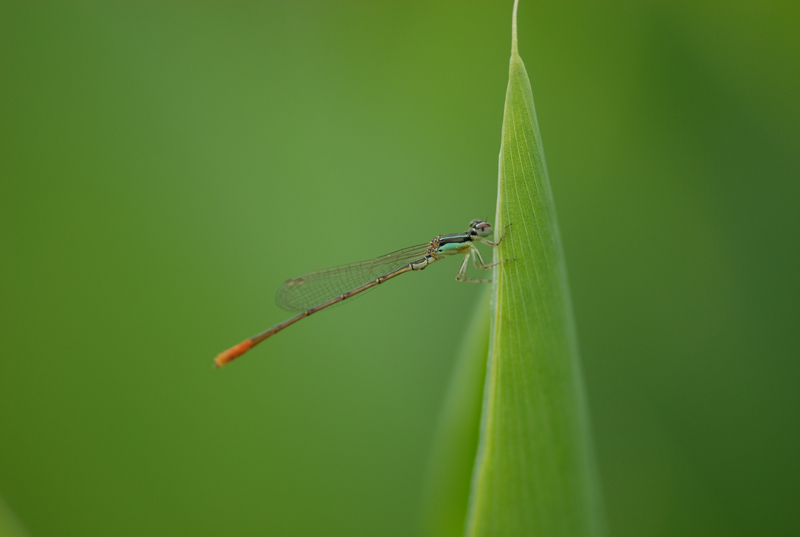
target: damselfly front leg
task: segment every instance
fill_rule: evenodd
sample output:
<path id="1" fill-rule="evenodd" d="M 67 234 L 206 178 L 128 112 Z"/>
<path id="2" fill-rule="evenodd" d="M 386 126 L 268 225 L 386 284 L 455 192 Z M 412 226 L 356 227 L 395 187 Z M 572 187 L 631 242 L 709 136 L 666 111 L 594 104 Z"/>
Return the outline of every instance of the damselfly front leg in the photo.
<path id="1" fill-rule="evenodd" d="M 498 246 L 502 241 L 505 235 L 507 230 L 512 224 L 507 224 L 504 228 L 503 232 L 499 239 L 498 238 L 497 242 L 492 242 L 485 238 L 481 240 L 481 242 L 494 247 L 494 246 Z"/>
<path id="2" fill-rule="evenodd" d="M 458 273 L 456 277 L 457 281 L 477 283 L 490 283 L 492 279 L 475 279 L 466 277 L 466 271 L 469 260 L 471 256 L 473 260 L 473 266 L 478 269 L 488 270 L 492 268 L 508 261 L 512 261 L 515 259 L 508 259 L 489 264 L 486 264 L 482 258 L 480 252 L 474 244 L 470 243 L 468 252 L 465 256 Z M 501 243 L 505 235 L 507 228 L 512 224 L 508 224 L 504 229 L 503 233 L 497 242 L 491 242 L 484 238 L 479 241 L 495 247 Z"/>

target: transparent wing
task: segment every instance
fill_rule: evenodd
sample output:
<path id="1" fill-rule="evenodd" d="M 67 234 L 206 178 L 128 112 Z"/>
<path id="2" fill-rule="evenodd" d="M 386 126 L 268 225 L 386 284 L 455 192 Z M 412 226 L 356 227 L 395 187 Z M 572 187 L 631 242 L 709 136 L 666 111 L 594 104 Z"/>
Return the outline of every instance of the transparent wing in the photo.
<path id="1" fill-rule="evenodd" d="M 405 248 L 392 253 L 369 260 L 329 268 L 307 273 L 286 281 L 277 291 L 275 301 L 281 308 L 292 311 L 301 311 L 312 308 L 333 298 L 401 268 L 406 265 L 425 256 L 429 243 Z"/>

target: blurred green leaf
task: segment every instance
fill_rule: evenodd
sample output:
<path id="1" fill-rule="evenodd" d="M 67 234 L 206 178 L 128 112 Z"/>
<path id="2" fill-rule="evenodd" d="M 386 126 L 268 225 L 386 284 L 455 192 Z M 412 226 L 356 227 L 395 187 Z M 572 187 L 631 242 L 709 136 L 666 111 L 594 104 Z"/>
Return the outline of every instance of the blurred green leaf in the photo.
<path id="1" fill-rule="evenodd" d="M 20 522 L 2 498 L 0 498 L 0 537 L 27 537 L 27 533 Z"/>
<path id="2" fill-rule="evenodd" d="M 441 414 L 427 474 L 426 490 L 423 496 L 422 517 L 424 535 L 440 537 L 463 535 L 470 492 L 470 475 L 474 465 L 478 442 L 481 413 L 481 400 L 484 386 L 489 342 L 489 319 L 490 289 L 488 285 L 474 313 L 456 363 Z"/>
<path id="3" fill-rule="evenodd" d="M 529 79 L 518 52 L 515 2 L 512 35 L 512 50 L 501 143 L 497 220 L 497 234 L 507 225 L 511 225 L 502 244 L 495 251 L 495 260 L 513 260 L 495 268 L 490 354 L 484 398 L 481 436 L 474 475 L 467 529 L 468 536 L 586 536 L 603 534 L 602 514 L 591 447 L 566 271 Z"/>

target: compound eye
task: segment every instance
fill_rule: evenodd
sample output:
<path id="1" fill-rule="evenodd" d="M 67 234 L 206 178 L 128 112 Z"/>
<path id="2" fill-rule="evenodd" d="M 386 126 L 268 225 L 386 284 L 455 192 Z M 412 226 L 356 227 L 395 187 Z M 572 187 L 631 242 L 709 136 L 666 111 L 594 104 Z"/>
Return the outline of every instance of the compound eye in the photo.
<path id="1" fill-rule="evenodd" d="M 479 237 L 487 237 L 492 235 L 493 231 L 491 225 L 485 222 L 481 222 L 475 226 L 475 230 Z"/>

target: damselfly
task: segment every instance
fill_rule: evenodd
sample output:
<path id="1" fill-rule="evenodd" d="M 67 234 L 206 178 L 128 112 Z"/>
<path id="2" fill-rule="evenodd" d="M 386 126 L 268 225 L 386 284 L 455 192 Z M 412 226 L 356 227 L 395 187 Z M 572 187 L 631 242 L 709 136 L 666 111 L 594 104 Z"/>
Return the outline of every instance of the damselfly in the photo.
<path id="1" fill-rule="evenodd" d="M 373 259 L 311 272 L 286 281 L 277 292 L 276 301 L 279 306 L 290 311 L 302 311 L 299 314 L 219 354 L 215 360 L 216 367 L 221 367 L 261 342 L 305 317 L 357 295 L 406 272 L 422 270 L 435 261 L 457 254 L 466 254 L 455 279 L 460 282 L 491 282 L 487 279 L 472 279 L 466 277 L 468 261 L 471 257 L 476 268 L 489 269 L 508 260 L 486 265 L 474 243 L 479 242 L 492 246 L 500 245 L 506 230 L 495 243 L 487 239 L 493 232 L 492 225 L 480 220 L 472 220 L 466 232 L 436 236 L 427 243 L 410 247 Z"/>

